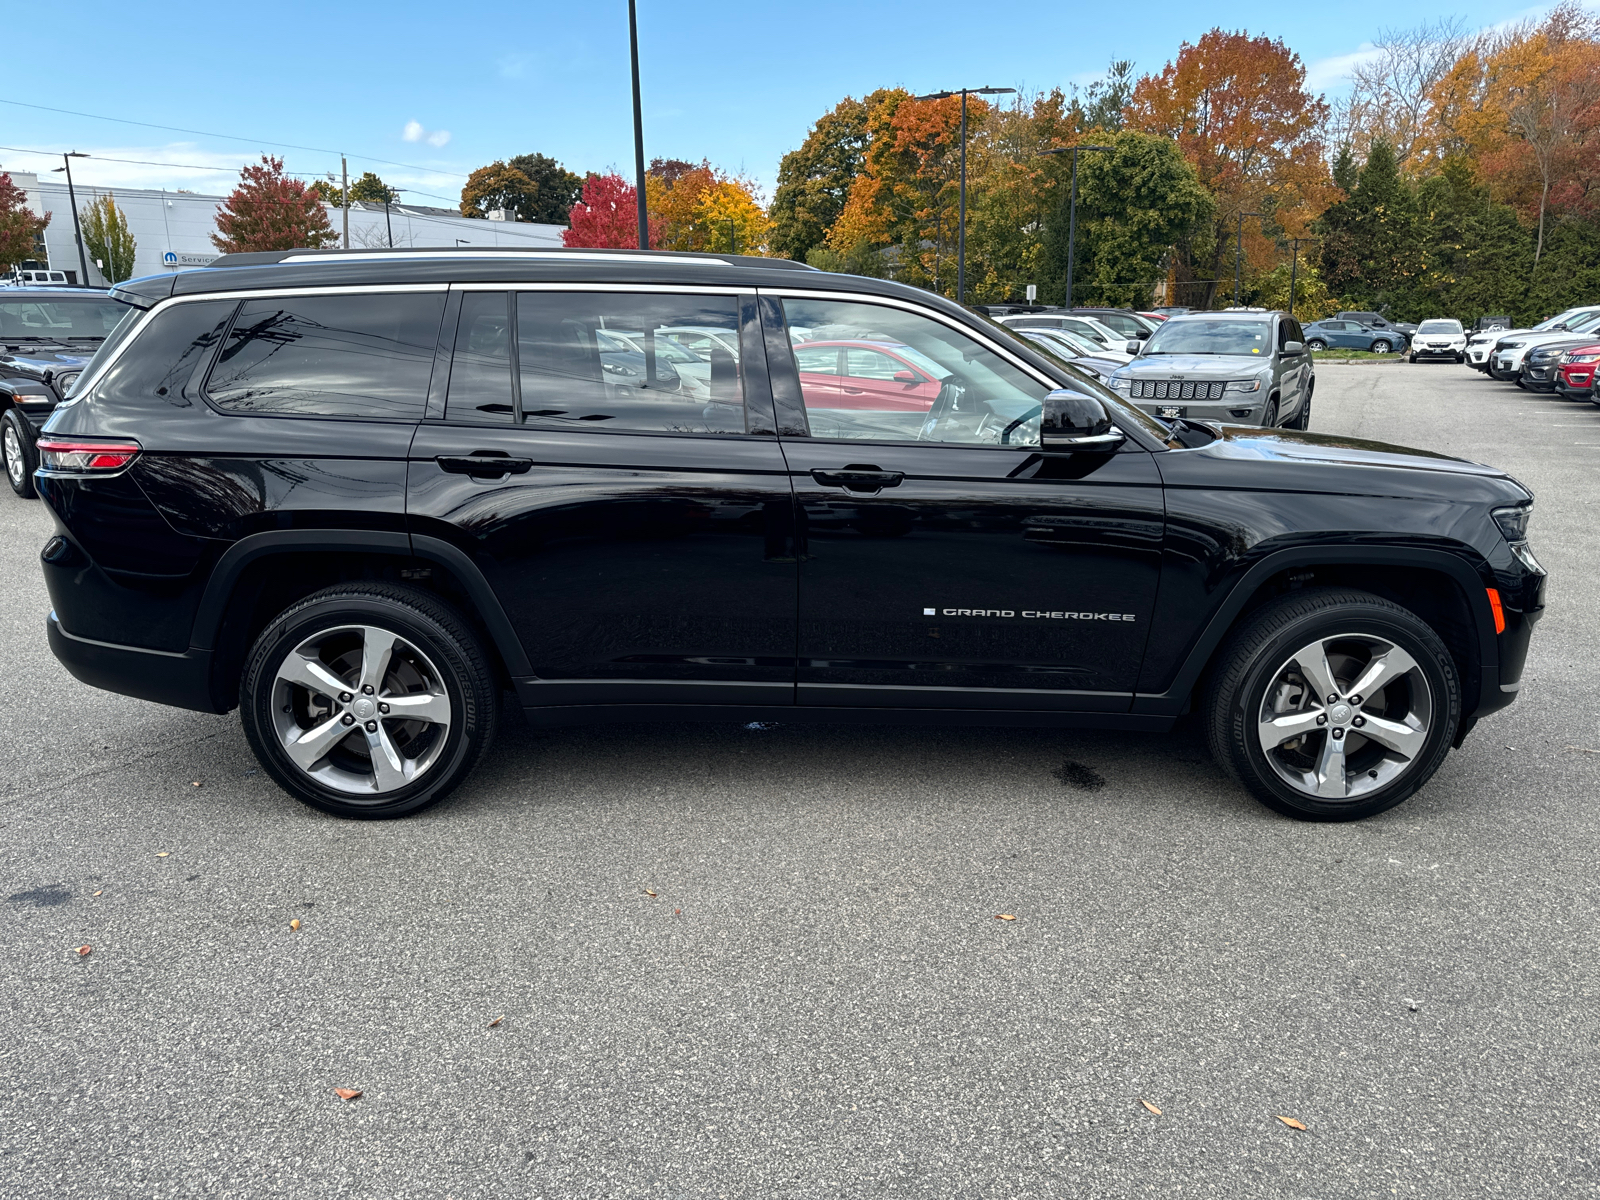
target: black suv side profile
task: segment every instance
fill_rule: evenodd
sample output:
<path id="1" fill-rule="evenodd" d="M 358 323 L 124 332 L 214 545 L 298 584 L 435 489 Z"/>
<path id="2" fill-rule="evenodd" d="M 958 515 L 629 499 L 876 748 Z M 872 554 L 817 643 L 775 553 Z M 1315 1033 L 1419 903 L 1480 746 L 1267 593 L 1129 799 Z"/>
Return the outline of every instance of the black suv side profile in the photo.
<path id="1" fill-rule="evenodd" d="M 537 723 L 665 718 L 954 722 L 1163 731 L 1197 708 L 1218 761 L 1264 804 L 1293 817 L 1344 821 L 1388 809 L 1418 790 L 1480 718 L 1514 700 L 1546 580 L 1526 541 L 1532 494 L 1498 470 L 1426 452 L 1303 432 L 1153 418 L 1001 326 L 921 290 L 772 260 L 658 252 L 464 250 L 229 254 L 204 270 L 121 283 L 112 294 L 132 310 L 40 435 L 37 485 L 57 524 L 42 552 L 51 649 L 79 680 L 132 696 L 221 714 L 235 707 L 262 767 L 302 802 L 345 817 L 400 817 L 448 794 L 485 754 L 507 694 Z"/>

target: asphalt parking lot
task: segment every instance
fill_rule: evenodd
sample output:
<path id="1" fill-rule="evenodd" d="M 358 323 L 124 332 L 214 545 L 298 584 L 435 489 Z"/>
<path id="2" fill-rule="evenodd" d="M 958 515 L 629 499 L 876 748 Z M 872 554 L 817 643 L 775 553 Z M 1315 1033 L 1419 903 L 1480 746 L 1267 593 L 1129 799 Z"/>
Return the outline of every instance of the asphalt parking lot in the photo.
<path id="1" fill-rule="evenodd" d="M 59 669 L 43 641 L 45 509 L 0 491 L 0 622 L 7 666 L 0 739 L 0 1197 L 984 1197 L 1559 1197 L 1600 1195 L 1597 919 L 1600 849 L 1600 539 L 1600 407 L 1525 394 L 1457 365 L 1365 364 L 1321 367 L 1312 428 L 1427 447 L 1505 466 L 1539 495 L 1531 538 L 1553 581 L 1519 703 L 1483 722 L 1419 797 L 1364 824 L 1304 825 L 1278 818 L 1225 780 L 1192 730 L 1161 737 L 1041 731 L 690 725 L 536 731 L 509 719 L 492 760 L 446 805 L 406 822 L 345 824 L 295 804 L 258 773 L 235 719 L 181 712 L 90 690 Z"/>

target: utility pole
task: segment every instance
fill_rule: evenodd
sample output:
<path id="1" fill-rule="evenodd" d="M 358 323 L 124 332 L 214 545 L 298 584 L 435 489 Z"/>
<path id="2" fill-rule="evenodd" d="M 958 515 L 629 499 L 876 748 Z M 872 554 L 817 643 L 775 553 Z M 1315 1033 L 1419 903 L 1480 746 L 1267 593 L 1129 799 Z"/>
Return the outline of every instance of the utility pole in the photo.
<path id="1" fill-rule="evenodd" d="M 1233 306 L 1238 308 L 1240 296 L 1242 253 L 1242 227 L 1244 218 L 1249 216 L 1260 217 L 1264 215 L 1258 212 L 1241 212 L 1238 216 L 1238 230 L 1236 238 L 1236 259 L 1235 282 Z"/>
<path id="2" fill-rule="evenodd" d="M 71 158 L 88 158 L 88 154 L 72 151 L 63 154 L 64 167 L 54 170 L 65 171 L 69 192 L 69 204 L 72 210 L 75 236 L 81 272 L 80 283 L 85 286 L 89 285 L 86 256 L 70 167 Z"/>
<path id="3" fill-rule="evenodd" d="M 345 250 L 350 249 L 349 224 L 349 189 L 347 161 L 342 154 L 341 159 L 342 191 L 342 245 Z"/>
<path id="4" fill-rule="evenodd" d="M 1075 146 L 1041 151 L 1041 154 L 1050 155 L 1070 152 L 1072 156 L 1069 209 L 1069 238 L 1067 272 L 1065 305 L 1068 310 L 1072 309 L 1073 303 L 1075 260 L 1075 228 L 1078 157 L 1079 150 L 1090 151 L 1111 151 L 1115 147 L 1092 145 Z"/>
<path id="5" fill-rule="evenodd" d="M 965 223 L 966 201 L 967 99 L 969 94 L 993 95 L 1014 93 L 1016 89 L 985 87 L 976 89 L 961 89 L 957 91 L 946 91 L 914 97 L 917 101 L 940 100 L 959 94 L 961 98 L 960 119 L 960 164 L 958 214 L 958 247 L 957 302 L 964 304 L 965 265 Z"/>
<path id="6" fill-rule="evenodd" d="M 638 249 L 649 250 L 646 176 L 642 129 L 642 117 L 636 7 L 636 0 L 628 0 L 629 24 L 636 179 L 636 206 L 638 226 Z"/>

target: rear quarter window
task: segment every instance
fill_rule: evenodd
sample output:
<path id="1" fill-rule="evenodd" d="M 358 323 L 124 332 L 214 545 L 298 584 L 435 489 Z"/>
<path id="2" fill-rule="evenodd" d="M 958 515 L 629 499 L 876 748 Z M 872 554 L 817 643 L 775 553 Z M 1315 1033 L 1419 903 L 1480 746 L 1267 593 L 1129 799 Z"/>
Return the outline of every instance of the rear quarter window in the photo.
<path id="1" fill-rule="evenodd" d="M 183 407 L 192 404 L 196 392 L 192 385 L 198 370 L 207 362 L 239 302 L 231 300 L 176 303 L 153 314 L 93 388 L 95 400 L 122 405 L 161 403 Z M 141 314 L 134 312 L 124 321 L 137 319 Z M 119 335 L 130 326 L 119 326 Z"/>
<path id="2" fill-rule="evenodd" d="M 206 384 L 206 395 L 217 408 L 238 413 L 402 420 L 420 420 L 424 412 L 445 301 L 444 292 L 421 293 L 299 296 L 245 301 L 234 321 Z"/>

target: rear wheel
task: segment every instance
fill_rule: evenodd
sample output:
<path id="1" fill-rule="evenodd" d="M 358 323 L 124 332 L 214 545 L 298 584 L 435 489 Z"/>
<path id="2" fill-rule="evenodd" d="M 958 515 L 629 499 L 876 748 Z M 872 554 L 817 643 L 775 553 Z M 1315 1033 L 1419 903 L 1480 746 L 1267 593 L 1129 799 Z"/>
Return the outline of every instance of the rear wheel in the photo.
<path id="1" fill-rule="evenodd" d="M 1311 407 L 1312 401 L 1312 394 L 1308 392 L 1301 405 L 1300 410 L 1295 418 L 1288 427 L 1298 431 L 1305 431 L 1309 429 Z"/>
<path id="2" fill-rule="evenodd" d="M 8 409 L 0 420 L 0 457 L 3 461 L 7 479 L 13 491 L 21 498 L 32 499 L 37 495 L 33 477 L 37 464 L 37 454 L 31 429 L 25 419 L 14 409 Z"/>
<path id="3" fill-rule="evenodd" d="M 241 683 L 241 716 L 246 736 L 263 767 L 286 790 L 309 806 L 343 817 L 380 818 L 409 815 L 442 798 L 473 770 L 492 738 L 498 707 L 498 688 L 480 644 L 463 617 L 431 595 L 396 585 L 339 585 L 313 594 L 276 617 L 255 641 Z"/>
<path id="4" fill-rule="evenodd" d="M 1258 800 L 1281 814 L 1301 819 L 1333 821 L 1360 819 L 1396 806 L 1424 785 L 1444 759 L 1460 719 L 1461 694 L 1456 666 L 1436 633 L 1412 612 L 1377 596 L 1353 590 L 1315 589 L 1291 594 L 1263 608 L 1231 636 L 1209 689 L 1207 731 L 1213 757 Z"/>

